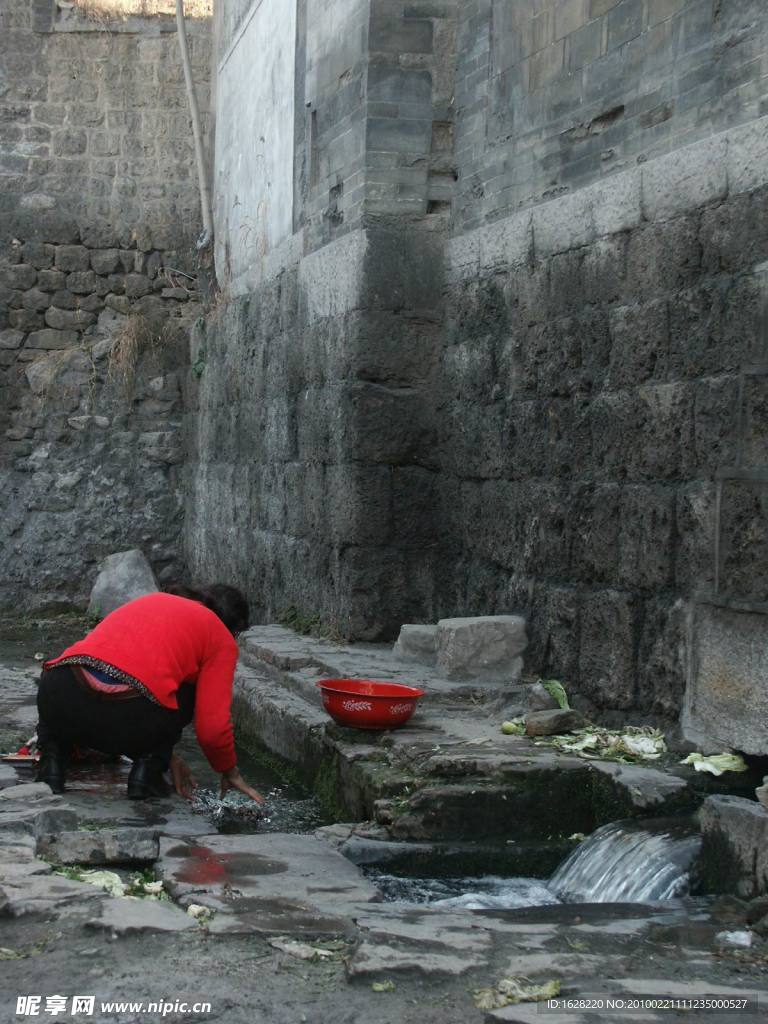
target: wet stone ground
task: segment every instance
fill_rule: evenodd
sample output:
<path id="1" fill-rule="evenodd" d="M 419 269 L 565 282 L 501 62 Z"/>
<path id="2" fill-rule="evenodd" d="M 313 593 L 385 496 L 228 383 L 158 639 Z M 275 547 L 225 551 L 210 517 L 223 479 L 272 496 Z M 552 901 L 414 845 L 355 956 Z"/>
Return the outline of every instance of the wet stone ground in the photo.
<path id="1" fill-rule="evenodd" d="M 59 798 L 31 780 L 27 769 L 0 768 L 0 1003 L 3 1021 L 32 1019 L 16 1013 L 18 996 L 43 996 L 39 1019 L 45 1020 L 45 997 L 95 996 L 93 1015 L 57 1014 L 58 1021 L 94 1020 L 136 1024 L 158 1020 L 293 1024 L 468 1024 L 485 1021 L 576 1023 L 594 1020 L 768 1020 L 768 950 L 757 940 L 749 950 L 724 945 L 721 932 L 743 928 L 744 906 L 734 899 L 673 901 L 664 905 L 556 905 L 501 912 L 383 901 L 379 885 L 338 851 L 351 835 L 376 835 L 375 827 L 324 824 L 317 805 L 302 789 L 290 787 L 255 762 L 243 766 L 268 793 L 272 819 L 253 832 L 219 833 L 208 818 L 177 797 L 134 804 L 123 797 L 126 765 L 84 767 L 73 773 L 67 794 Z M 512 976 L 539 982 L 558 979 L 564 996 L 641 998 L 646 995 L 688 997 L 715 992 L 738 998 L 762 993 L 763 1009 L 698 1017 L 640 1012 L 595 1016 L 583 1011 L 541 1016 L 533 1004 L 479 1009 L 474 994 Z M 40 854 L 51 837 L 65 832 L 86 833 L 96 842 L 109 833 L 127 844 L 148 832 L 157 852 L 143 867 L 164 884 L 162 901 L 115 896 L 58 871 Z M 27 736 L 34 725 L 35 681 L 39 668 L 22 642 L 0 654 L 0 707 L 5 745 Z M 169 1012 L 162 1019 L 149 1002 L 210 1002 L 210 1011 Z M 211 788 L 214 780 L 197 763 L 201 786 Z M 206 908 L 198 918 L 188 914 L 190 906 Z M 145 1005 L 106 1008 L 117 1001 Z M 118 869 L 126 878 L 139 866 Z"/>

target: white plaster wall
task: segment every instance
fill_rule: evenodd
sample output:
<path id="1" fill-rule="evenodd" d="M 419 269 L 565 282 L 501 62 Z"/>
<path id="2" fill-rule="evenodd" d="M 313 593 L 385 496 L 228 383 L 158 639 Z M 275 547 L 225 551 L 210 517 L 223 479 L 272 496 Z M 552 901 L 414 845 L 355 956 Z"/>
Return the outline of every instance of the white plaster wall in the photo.
<path id="1" fill-rule="evenodd" d="M 219 62 L 216 108 L 216 139 L 214 189 L 214 217 L 216 233 L 216 268 L 221 283 L 246 276 L 258 279 L 267 254 L 291 235 L 293 220 L 294 96 L 296 29 L 296 0 L 253 0 Z"/>

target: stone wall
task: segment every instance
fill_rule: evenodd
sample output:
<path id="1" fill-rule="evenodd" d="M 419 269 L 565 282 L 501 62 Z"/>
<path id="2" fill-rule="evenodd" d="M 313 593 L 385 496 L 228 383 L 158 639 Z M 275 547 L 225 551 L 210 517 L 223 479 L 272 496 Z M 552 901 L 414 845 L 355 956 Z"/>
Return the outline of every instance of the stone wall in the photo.
<path id="1" fill-rule="evenodd" d="M 444 128 L 452 74 L 447 65 L 451 3 L 390 4 L 310 0 L 298 6 L 294 125 L 259 117 L 255 130 L 294 133 L 293 234 L 278 244 L 257 246 L 245 271 L 218 255 L 217 267 L 224 289 L 220 306 L 193 345 L 193 358 L 206 353 L 190 419 L 192 489 L 187 521 L 187 554 L 196 575 L 208 575 L 218 566 L 248 589 L 255 607 L 267 618 L 294 606 L 355 637 L 386 637 L 433 602 L 434 511 L 433 382 L 439 337 L 444 219 L 429 205 L 445 194 L 441 174 L 450 137 Z M 242 47 L 241 64 L 247 65 L 258 48 L 259 5 L 253 4 L 235 29 L 220 16 L 218 54 Z M 230 193 L 231 207 L 246 224 L 270 193 L 266 187 Z M 219 72 L 217 136 L 224 116 L 238 124 L 250 115 L 250 92 L 230 89 L 228 102 L 240 102 L 224 115 Z M 227 195 L 230 166 L 250 152 L 247 144 L 230 146 L 214 178 Z M 428 214 L 408 232 L 392 227 L 393 218 Z"/>
<path id="2" fill-rule="evenodd" d="M 741 434 L 739 404 L 744 366 L 760 359 L 759 311 L 764 278 L 754 270 L 768 254 L 765 184 L 755 190 L 755 169 L 763 166 L 767 125 L 761 121 L 596 185 L 451 241 L 450 328 L 442 366 L 443 534 L 453 538 L 452 600 L 459 609 L 528 609 L 532 642 L 529 658 L 536 670 L 577 682 L 596 702 L 672 714 L 679 709 L 689 667 L 687 624 L 693 599 L 711 599 L 715 592 L 715 536 L 719 471 L 737 465 Z M 722 530 L 734 560 L 751 558 L 751 584 L 764 577 L 765 563 L 754 543 L 763 533 L 760 512 L 743 499 L 721 509 Z M 765 439 L 765 408 L 753 402 L 752 431 Z M 699 168 L 701 189 L 688 190 L 693 168 Z M 739 540 L 733 527 L 743 518 Z"/>
<path id="3" fill-rule="evenodd" d="M 734 697 L 761 688 L 743 638 L 762 636 L 766 577 L 764 346 L 759 308 L 765 299 L 767 96 L 762 69 L 768 49 L 768 18 L 757 0 L 725 5 L 704 0 L 564 0 L 526 5 L 474 0 L 460 7 L 455 130 L 458 179 L 448 254 L 448 328 L 440 377 L 441 493 L 445 611 L 527 611 L 530 627 L 529 669 L 569 680 L 600 706 L 677 716 L 686 694 L 688 733 L 697 741 L 758 748 Z M 732 622 L 744 616 L 734 638 L 727 678 L 708 655 L 707 622 Z M 705 719 L 714 706 L 722 713 L 716 729 Z"/>
<path id="4" fill-rule="evenodd" d="M 540 0 L 530 3 L 511 3 L 506 0 L 468 0 L 460 8 L 456 103 L 460 113 L 456 126 L 456 159 L 461 176 L 456 190 L 455 223 L 462 231 L 515 211 L 522 205 L 544 201 L 767 113 L 768 89 L 763 67 L 768 44 L 768 31 L 763 0 Z"/>
<path id="5" fill-rule="evenodd" d="M 128 547 L 142 547 L 166 583 L 181 574 L 181 385 L 189 370 L 185 330 L 198 314 L 193 241 L 199 230 L 199 207 L 186 102 L 172 19 L 139 19 L 107 25 L 86 21 L 52 3 L 9 0 L 0 11 L 0 51 L 5 77 L 0 88 L 0 480 L 0 607 L 28 610 L 87 599 L 97 563 L 108 553 Z M 208 79 L 206 28 L 201 25 L 191 28 L 196 73 L 205 93 Z"/>
<path id="6" fill-rule="evenodd" d="M 759 617 L 766 611 L 765 409 L 759 308 L 765 294 L 767 149 L 765 56 L 768 51 L 768 19 L 759 0 L 538 0 L 534 3 L 373 0 L 344 6 L 355 32 L 338 30 L 334 0 L 298 4 L 295 80 L 293 235 L 265 257 L 239 299 L 208 327 L 216 334 L 201 382 L 195 498 L 190 547 L 214 552 L 275 611 L 289 604 L 321 615 L 357 636 L 390 636 L 399 620 L 487 612 L 526 612 L 531 636 L 527 670 L 557 675 L 602 707 L 674 716 L 718 671 L 699 644 L 705 607 Z M 232 412 L 224 431 L 215 412 L 244 379 L 259 402 Z M 698 707 L 721 707 L 729 692 L 749 692 L 755 659 L 746 653 L 733 686 Z"/>

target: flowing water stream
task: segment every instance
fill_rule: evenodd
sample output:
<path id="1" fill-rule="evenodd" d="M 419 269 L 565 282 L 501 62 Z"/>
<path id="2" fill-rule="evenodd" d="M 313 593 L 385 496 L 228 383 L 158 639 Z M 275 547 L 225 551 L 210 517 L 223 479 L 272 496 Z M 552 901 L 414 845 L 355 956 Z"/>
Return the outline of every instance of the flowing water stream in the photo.
<path id="1" fill-rule="evenodd" d="M 687 895 L 690 867 L 700 848 L 700 837 L 691 823 L 675 821 L 640 822 L 622 821 L 603 826 L 584 841 L 563 863 L 548 881 L 530 878 L 505 878 L 494 876 L 454 878 L 402 878 L 368 868 L 365 873 L 376 881 L 385 900 L 397 902 L 430 904 L 434 906 L 497 910 L 549 905 L 564 902 L 597 903 L 644 903 L 666 900 Z"/>

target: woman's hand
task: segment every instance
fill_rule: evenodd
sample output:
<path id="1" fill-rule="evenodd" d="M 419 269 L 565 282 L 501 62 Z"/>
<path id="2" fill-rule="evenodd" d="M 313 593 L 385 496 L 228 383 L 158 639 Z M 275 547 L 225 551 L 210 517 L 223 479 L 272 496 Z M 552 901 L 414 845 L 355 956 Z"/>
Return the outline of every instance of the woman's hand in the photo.
<path id="1" fill-rule="evenodd" d="M 175 790 L 178 794 L 186 799 L 191 800 L 194 794 L 196 783 L 193 777 L 191 770 L 184 760 L 174 754 L 171 756 L 170 769 Z"/>
<path id="2" fill-rule="evenodd" d="M 242 793 L 263 807 L 267 804 L 264 797 L 256 790 L 248 785 L 240 773 L 236 766 L 221 774 L 221 789 L 220 794 L 222 799 L 229 789 L 234 789 Z"/>

